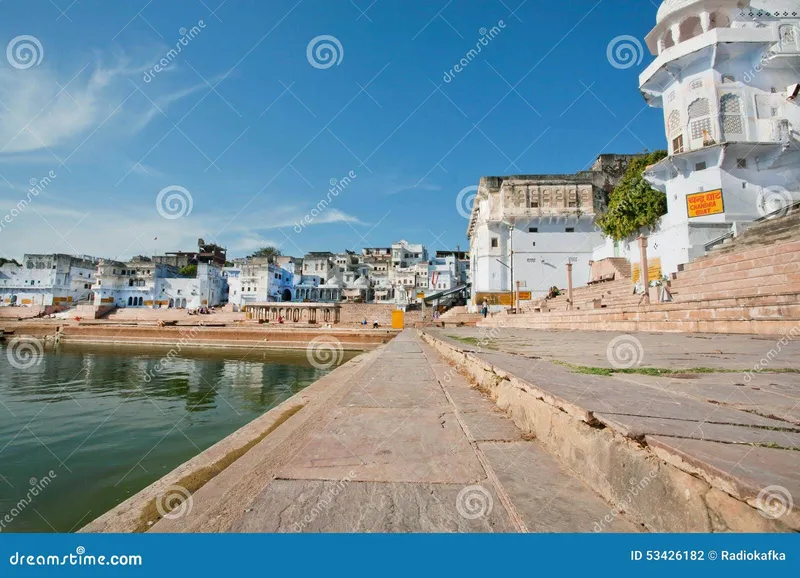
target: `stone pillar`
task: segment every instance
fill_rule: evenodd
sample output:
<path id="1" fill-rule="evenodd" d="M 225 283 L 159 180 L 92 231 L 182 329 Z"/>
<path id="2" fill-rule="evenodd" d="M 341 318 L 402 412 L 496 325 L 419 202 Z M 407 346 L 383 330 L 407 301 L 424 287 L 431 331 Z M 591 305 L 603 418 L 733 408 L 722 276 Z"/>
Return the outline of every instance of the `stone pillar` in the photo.
<path id="1" fill-rule="evenodd" d="M 710 13 L 706 11 L 702 11 L 700 15 L 701 25 L 703 33 L 710 31 L 711 25 L 710 27 L 711 22 Z"/>
<path id="2" fill-rule="evenodd" d="M 638 237 L 638 239 L 640 250 L 640 281 L 642 282 L 644 289 L 644 295 L 643 302 L 646 306 L 650 304 L 649 287 L 649 280 L 647 250 L 647 238 L 643 234 Z"/>
<path id="3" fill-rule="evenodd" d="M 680 32 L 680 25 L 678 24 L 673 24 L 670 28 L 675 45 L 679 44 L 681 39 Z"/>
<path id="4" fill-rule="evenodd" d="M 572 277 L 573 263 L 567 263 L 566 267 L 567 273 L 567 284 L 568 306 L 568 310 L 573 310 L 573 284 Z"/>

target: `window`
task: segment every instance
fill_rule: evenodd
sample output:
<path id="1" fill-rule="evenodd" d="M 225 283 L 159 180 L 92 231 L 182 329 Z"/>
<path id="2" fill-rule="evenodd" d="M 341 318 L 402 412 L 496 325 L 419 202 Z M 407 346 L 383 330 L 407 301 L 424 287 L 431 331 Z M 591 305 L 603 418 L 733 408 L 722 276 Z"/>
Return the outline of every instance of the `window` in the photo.
<path id="1" fill-rule="evenodd" d="M 575 229 L 571 227 L 569 227 L 565 229 L 566 234 L 567 233 L 571 233 L 575 232 Z"/>
<path id="2" fill-rule="evenodd" d="M 681 135 L 673 139 L 672 143 L 673 149 L 673 154 L 679 154 L 684 152 L 683 135 Z"/>
<path id="3" fill-rule="evenodd" d="M 692 141 L 702 140 L 703 145 L 713 140 L 712 121 L 710 115 L 710 103 L 708 99 L 704 98 L 699 98 L 690 104 L 688 108 L 688 114 L 690 122 L 690 132 Z"/>
<path id="4" fill-rule="evenodd" d="M 735 94 L 723 94 L 720 100 L 720 111 L 722 115 L 722 127 L 726 139 L 733 137 L 737 137 L 742 138 L 744 135 L 743 114 L 741 98 Z"/>
<path id="5" fill-rule="evenodd" d="M 671 137 L 680 132 L 681 128 L 681 124 L 680 113 L 678 110 L 673 110 L 670 114 L 668 118 L 668 133 Z"/>
<path id="6" fill-rule="evenodd" d="M 737 169 L 746 169 L 747 167 L 747 163 L 746 159 L 740 158 L 741 159 L 737 159 Z"/>
<path id="7" fill-rule="evenodd" d="M 794 25 L 783 25 L 779 27 L 780 43 L 780 50 L 793 50 L 796 46 L 796 35 Z"/>
<path id="8" fill-rule="evenodd" d="M 536 227 L 529 227 L 528 232 L 531 233 L 538 233 L 538 228 Z"/>
<path id="9" fill-rule="evenodd" d="M 499 244 L 498 238 L 492 238 L 491 241 L 491 247 L 493 248 L 497 248 Z"/>
<path id="10" fill-rule="evenodd" d="M 734 83 L 736 78 L 732 75 L 722 75 L 722 83 L 725 84 Z"/>
<path id="11" fill-rule="evenodd" d="M 698 162 L 700 163 L 696 163 L 695 168 L 696 171 L 702 171 L 706 169 L 708 167 L 707 166 L 706 162 Z"/>

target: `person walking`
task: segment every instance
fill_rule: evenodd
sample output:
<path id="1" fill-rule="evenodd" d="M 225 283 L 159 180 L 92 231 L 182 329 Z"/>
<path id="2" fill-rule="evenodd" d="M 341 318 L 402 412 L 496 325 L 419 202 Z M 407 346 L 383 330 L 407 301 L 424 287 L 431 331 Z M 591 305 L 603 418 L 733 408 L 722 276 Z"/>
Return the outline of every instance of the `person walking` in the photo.
<path id="1" fill-rule="evenodd" d="M 484 300 L 482 304 L 481 313 L 482 314 L 484 318 L 486 318 L 488 313 L 488 304 L 486 300 Z"/>

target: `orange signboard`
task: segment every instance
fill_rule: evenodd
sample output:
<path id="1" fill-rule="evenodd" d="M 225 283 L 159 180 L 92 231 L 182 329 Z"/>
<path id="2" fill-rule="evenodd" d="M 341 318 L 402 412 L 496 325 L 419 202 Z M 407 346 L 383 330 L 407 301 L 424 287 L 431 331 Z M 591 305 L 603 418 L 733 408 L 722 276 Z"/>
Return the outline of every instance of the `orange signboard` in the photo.
<path id="1" fill-rule="evenodd" d="M 692 218 L 723 213 L 724 211 L 723 195 L 721 189 L 714 190 L 688 195 L 686 196 L 688 217 Z"/>

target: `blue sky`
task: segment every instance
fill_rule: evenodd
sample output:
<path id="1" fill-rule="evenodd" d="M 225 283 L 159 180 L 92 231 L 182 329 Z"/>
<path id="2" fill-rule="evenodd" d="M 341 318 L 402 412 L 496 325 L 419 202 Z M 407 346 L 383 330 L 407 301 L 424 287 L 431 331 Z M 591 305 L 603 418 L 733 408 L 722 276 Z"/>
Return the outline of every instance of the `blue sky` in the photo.
<path id="1" fill-rule="evenodd" d="M 467 248 L 466 221 L 456 206 L 457 193 L 487 175 L 574 172 L 587 166 L 601 152 L 625 153 L 665 147 L 661 111 L 647 108 L 637 88 L 637 75 L 653 60 L 649 53 L 625 68 L 610 64 L 606 49 L 616 37 L 630 35 L 641 41 L 654 24 L 657 3 L 646 0 L 572 0 L 554 3 L 535 0 L 257 0 L 0 0 L 0 75 L 0 256 L 19 258 L 25 252 L 68 252 L 118 258 L 192 248 L 198 236 L 228 246 L 230 256 L 243 256 L 259 246 L 275 244 L 286 254 L 387 245 L 401 238 L 428 245 L 431 250 Z M 294 226 L 328 196 L 329 182 L 352 173 L 357 176 L 305 227 Z M 311 40 L 326 35 L 337 39 L 335 63 L 307 58 Z M 480 40 L 488 34 L 480 53 L 447 82 L 443 78 Z M 29 195 L 29 181 L 40 181 L 51 172 L 55 175 L 39 194 Z M 172 193 L 185 203 L 172 205 L 180 219 L 162 204 Z M 164 70 L 152 72 L 163 57 L 170 62 Z M 14 211 L 22 198 L 31 203 Z"/>

